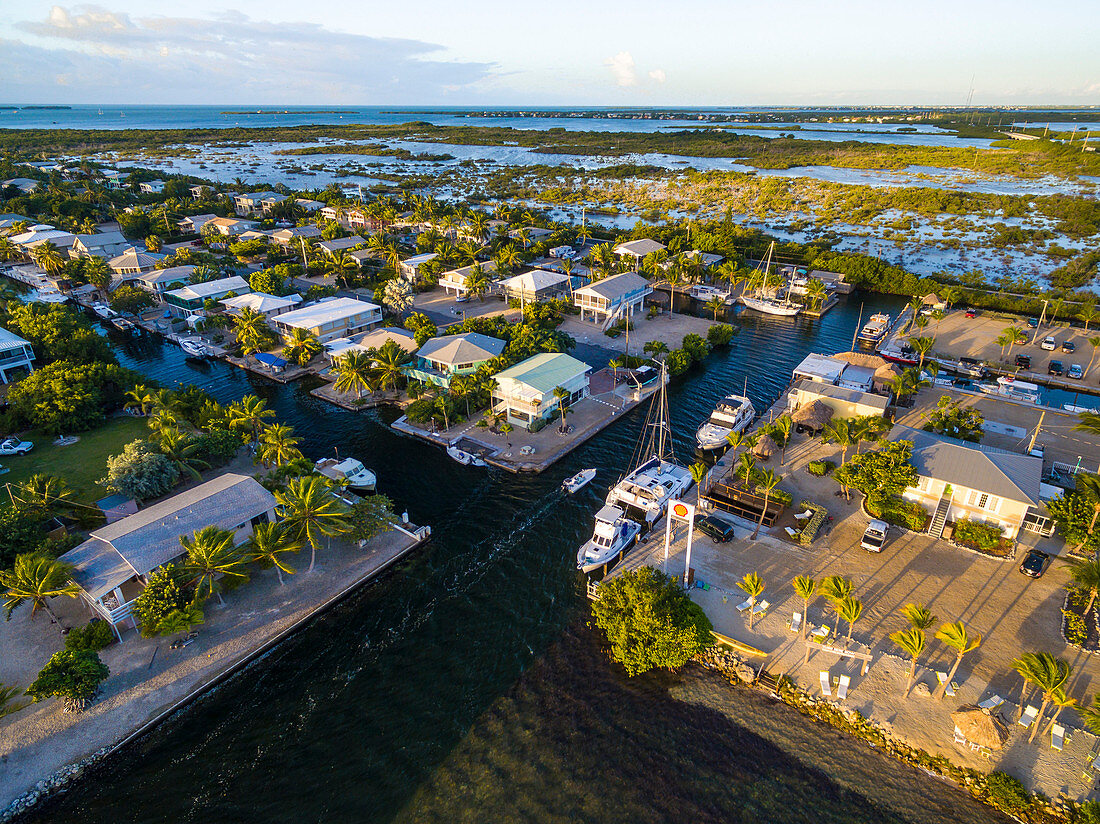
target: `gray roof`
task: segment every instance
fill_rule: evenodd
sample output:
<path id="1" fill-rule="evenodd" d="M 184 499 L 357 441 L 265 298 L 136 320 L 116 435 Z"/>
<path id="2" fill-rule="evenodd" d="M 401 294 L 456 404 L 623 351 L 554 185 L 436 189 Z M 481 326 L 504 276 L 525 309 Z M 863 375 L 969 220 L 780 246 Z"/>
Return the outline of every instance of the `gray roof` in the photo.
<path id="1" fill-rule="evenodd" d="M 808 379 L 801 379 L 794 388 L 799 391 L 850 403 L 873 407 L 885 411 L 889 404 L 889 398 L 884 396 L 827 383 Z"/>
<path id="2" fill-rule="evenodd" d="M 632 272 L 627 272 L 599 280 L 575 291 L 575 294 L 593 293 L 610 300 L 621 297 L 631 292 L 649 287 L 649 282 L 642 276 Z"/>
<path id="3" fill-rule="evenodd" d="M 488 360 L 501 354 L 506 346 L 505 341 L 477 333 L 463 333 L 455 335 L 434 338 L 426 342 L 417 353 L 419 357 L 441 363 L 451 364 L 474 363 Z"/>
<path id="4" fill-rule="evenodd" d="M 93 597 L 98 597 L 135 574 L 144 575 L 179 556 L 183 552 L 179 539 L 210 525 L 231 530 L 272 509 L 276 499 L 253 478 L 233 473 L 227 473 L 120 520 L 93 531 L 90 539 L 61 557 L 76 568 L 76 581 Z"/>
<path id="5" fill-rule="evenodd" d="M 30 346 L 29 342 L 4 328 L 0 327 L 0 352 L 25 346 Z"/>
<path id="6" fill-rule="evenodd" d="M 907 440 L 914 442 L 911 462 L 920 475 L 1015 501 L 1038 505 L 1042 472 L 1042 459 L 997 448 L 962 441 L 899 425 L 894 427 L 889 436 L 890 441 Z"/>
<path id="7" fill-rule="evenodd" d="M 137 279 L 148 284 L 160 283 L 187 282 L 194 272 L 197 266 L 189 264 L 185 264 L 160 270 L 155 270 L 139 275 Z"/>
<path id="8" fill-rule="evenodd" d="M 618 245 L 613 250 L 615 254 L 628 254 L 634 256 L 641 257 L 654 252 L 665 250 L 667 247 L 657 241 L 647 238 L 643 238 L 624 242 Z"/>
<path id="9" fill-rule="evenodd" d="M 318 247 L 330 253 L 348 249 L 352 247 L 366 242 L 360 235 L 354 235 L 344 238 L 338 238 L 321 242 L 317 244 Z"/>

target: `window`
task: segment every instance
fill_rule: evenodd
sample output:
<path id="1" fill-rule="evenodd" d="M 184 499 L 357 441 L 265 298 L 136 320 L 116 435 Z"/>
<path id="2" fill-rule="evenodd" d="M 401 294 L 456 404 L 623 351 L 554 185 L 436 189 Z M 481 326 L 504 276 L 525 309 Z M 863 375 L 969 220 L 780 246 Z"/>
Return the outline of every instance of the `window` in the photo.
<path id="1" fill-rule="evenodd" d="M 979 493 L 977 503 L 977 507 L 981 509 L 985 509 L 989 500 L 989 495 L 985 493 Z"/>

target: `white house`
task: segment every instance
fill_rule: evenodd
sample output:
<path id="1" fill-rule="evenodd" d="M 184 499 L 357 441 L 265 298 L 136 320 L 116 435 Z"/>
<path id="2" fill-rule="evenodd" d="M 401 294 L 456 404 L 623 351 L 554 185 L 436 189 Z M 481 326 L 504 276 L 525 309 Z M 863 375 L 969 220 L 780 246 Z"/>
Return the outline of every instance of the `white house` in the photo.
<path id="1" fill-rule="evenodd" d="M 266 214 L 276 205 L 287 199 L 287 196 L 270 191 L 237 194 L 233 196 L 236 213 L 242 217 Z"/>
<path id="2" fill-rule="evenodd" d="M 633 272 L 628 272 L 602 279 L 576 290 L 574 294 L 574 304 L 580 308 L 582 321 L 586 316 L 594 322 L 605 323 L 632 315 L 643 307 L 645 297 L 652 294 L 652 288 L 645 278 Z"/>
<path id="3" fill-rule="evenodd" d="M 651 239 L 645 238 L 625 242 L 618 245 L 613 248 L 613 253 L 621 257 L 627 257 L 633 259 L 635 266 L 647 255 L 659 251 L 663 251 L 667 249 L 665 245 Z"/>
<path id="4" fill-rule="evenodd" d="M 155 179 L 157 180 L 147 181 L 139 183 L 139 189 L 142 194 L 154 194 L 164 192 L 165 184 L 163 180 Z"/>
<path id="5" fill-rule="evenodd" d="M 270 234 L 271 239 L 275 242 L 285 247 L 298 246 L 303 240 L 308 241 L 321 237 L 321 232 L 319 228 L 311 223 L 303 226 L 285 228 L 276 230 Z"/>
<path id="6" fill-rule="evenodd" d="M 966 518 L 1000 526 L 1004 537 L 1014 540 L 1025 523 L 1039 521 L 1040 493 L 1042 466 L 1041 458 L 954 439 L 899 425 L 889 432 L 890 441 L 906 440 L 913 443 L 912 463 L 919 476 L 918 484 L 902 493 L 905 499 L 919 504 L 933 517 L 928 534 L 941 538 L 946 522 Z"/>
<path id="7" fill-rule="evenodd" d="M 322 343 L 341 337 L 349 337 L 369 329 L 382 321 L 382 308 L 376 304 L 345 297 L 326 299 L 302 308 L 279 315 L 273 319 L 276 330 L 285 337 L 289 337 L 294 329 L 303 329 L 312 333 Z"/>
<path id="8" fill-rule="evenodd" d="M 323 202 L 304 198 L 296 198 L 296 203 L 304 209 L 308 213 L 313 213 L 321 210 L 327 205 Z"/>
<path id="9" fill-rule="evenodd" d="M 787 399 L 788 412 L 793 413 L 799 408 L 816 400 L 832 409 L 835 417 L 842 418 L 861 416 L 869 416 L 884 417 L 889 406 L 890 398 L 886 396 L 828 383 L 803 379 L 796 382 L 788 392 Z"/>
<path id="10" fill-rule="evenodd" d="M 317 247 L 330 256 L 336 256 L 339 252 L 347 250 L 359 245 L 367 243 L 360 235 L 352 235 L 344 238 L 337 238 L 317 243 Z"/>
<path id="11" fill-rule="evenodd" d="M 480 266 L 483 273 L 490 277 L 496 273 L 496 267 L 494 262 L 490 261 L 464 267 L 446 272 L 440 277 L 439 286 L 449 293 L 453 290 L 456 297 L 460 297 L 468 292 L 467 281 L 468 277 L 472 274 L 476 266 Z"/>
<path id="12" fill-rule="evenodd" d="M 419 271 L 422 266 L 438 257 L 438 253 L 425 253 L 412 256 L 400 262 L 400 274 L 403 279 L 414 284 L 419 280 Z"/>
<path id="13" fill-rule="evenodd" d="M 324 349 L 331 363 L 351 352 L 366 352 L 372 349 L 379 349 L 388 342 L 392 342 L 409 354 L 415 353 L 418 348 L 413 334 L 404 329 L 393 327 L 382 327 L 348 338 L 336 338 L 324 343 Z"/>
<path id="14" fill-rule="evenodd" d="M 183 318 L 204 314 L 204 307 L 207 300 L 219 301 L 231 293 L 238 294 L 247 294 L 252 291 L 250 285 L 240 275 L 189 285 L 165 293 L 165 300 L 169 306 L 169 310 L 174 317 Z"/>
<path id="15" fill-rule="evenodd" d="M 164 269 L 151 271 L 140 274 L 134 280 L 140 286 L 158 295 L 162 295 L 167 291 L 187 285 L 197 267 L 193 265 L 181 265 Z"/>
<path id="16" fill-rule="evenodd" d="M 257 228 L 258 224 L 255 221 L 232 218 L 214 217 L 202 224 L 204 229 L 208 228 L 226 237 L 235 237 L 247 231 Z"/>
<path id="17" fill-rule="evenodd" d="M 199 233 L 204 225 L 218 216 L 214 214 L 189 215 L 176 223 L 183 233 Z"/>
<path id="18" fill-rule="evenodd" d="M 190 193 L 193 199 L 198 200 L 208 198 L 216 194 L 210 186 L 199 184 L 190 187 Z"/>
<path id="19" fill-rule="evenodd" d="M 301 303 L 302 298 L 296 294 L 283 297 L 260 292 L 252 292 L 228 298 L 224 298 L 219 301 L 226 309 L 227 314 L 237 316 L 246 308 L 270 318 L 288 312 Z"/>
<path id="20" fill-rule="evenodd" d="M 24 178 L 12 178 L 0 182 L 0 189 L 11 187 L 16 189 L 25 194 L 31 194 L 37 191 L 41 187 L 41 183 L 37 180 Z"/>
<path id="21" fill-rule="evenodd" d="M 185 553 L 179 540 L 209 525 L 232 531 L 235 545 L 240 545 L 250 538 L 256 525 L 275 521 L 276 498 L 253 478 L 233 473 L 227 473 L 93 531 L 88 539 L 60 558 L 74 569 L 73 578 L 85 603 L 95 615 L 109 622 L 121 641 L 120 627 L 127 621 L 136 628 L 132 613 L 133 602 L 144 590 L 149 573 L 180 558 Z"/>
<path id="22" fill-rule="evenodd" d="M 28 373 L 33 371 L 34 352 L 30 343 L 0 326 L 0 382 L 7 384 L 14 374 L 21 375 L 24 370 Z"/>
<path id="23" fill-rule="evenodd" d="M 540 353 L 495 375 L 496 385 L 492 391 L 492 406 L 494 413 L 504 413 L 509 423 L 528 429 L 539 428 L 560 413 L 559 401 L 554 392 L 559 386 L 569 393 L 564 402 L 567 408 L 588 395 L 590 366 L 563 353 Z"/>
<path id="24" fill-rule="evenodd" d="M 506 297 L 518 301 L 522 305 L 543 300 L 568 297 L 571 293 L 571 277 L 562 273 L 539 269 L 534 269 L 501 281 L 500 285 Z"/>
<path id="25" fill-rule="evenodd" d="M 116 275 L 121 275 L 123 280 L 132 279 L 124 276 L 131 275 L 137 276 L 142 273 L 152 271 L 158 263 L 166 257 L 164 254 L 150 252 L 130 245 L 124 252 L 108 261 L 108 265 Z"/>

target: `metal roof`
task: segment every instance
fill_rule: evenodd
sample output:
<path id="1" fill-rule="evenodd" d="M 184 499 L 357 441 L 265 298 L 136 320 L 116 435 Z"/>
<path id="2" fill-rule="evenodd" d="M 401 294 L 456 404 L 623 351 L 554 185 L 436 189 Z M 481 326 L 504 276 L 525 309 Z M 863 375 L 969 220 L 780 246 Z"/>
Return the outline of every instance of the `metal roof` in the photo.
<path id="1" fill-rule="evenodd" d="M 26 346 L 30 346 L 29 342 L 0 326 L 0 351 L 3 351 Z"/>
<path id="2" fill-rule="evenodd" d="M 260 313 L 267 313 L 301 303 L 301 297 L 297 295 L 282 297 L 260 292 L 250 292 L 252 293 L 222 299 L 218 302 L 227 307 L 242 309 L 246 307 Z"/>
<path id="3" fill-rule="evenodd" d="M 501 285 L 506 289 L 518 290 L 530 292 L 536 292 L 543 289 L 556 287 L 570 282 L 571 278 L 567 275 L 545 270 L 536 269 L 525 272 L 502 281 Z"/>
<path id="4" fill-rule="evenodd" d="M 498 373 L 494 376 L 499 383 L 505 380 L 511 380 L 529 387 L 544 396 L 581 374 L 588 372 L 592 367 L 564 353 L 540 353 L 529 358 L 516 365 Z"/>
<path id="5" fill-rule="evenodd" d="M 1042 472 L 1041 458 L 950 438 L 899 425 L 894 427 L 889 436 L 890 441 L 908 440 L 913 443 L 912 464 L 920 475 L 1015 501 L 1038 505 Z"/>
<path id="6" fill-rule="evenodd" d="M 277 324 L 310 329 L 321 326 L 326 323 L 351 317 L 365 312 L 369 313 L 381 309 L 377 304 L 351 298 L 341 297 L 322 301 L 275 317 Z"/>
<path id="7" fill-rule="evenodd" d="M 575 294 L 593 294 L 610 300 L 621 297 L 629 293 L 644 289 L 649 287 L 649 282 L 642 276 L 632 272 L 628 272 L 609 277 L 592 283 L 575 291 Z"/>
<path id="8" fill-rule="evenodd" d="M 667 247 L 657 241 L 647 238 L 643 238 L 622 243 L 613 248 L 614 254 L 628 254 L 634 256 L 642 257 L 653 252 L 665 250 Z"/>
<path id="9" fill-rule="evenodd" d="M 885 411 L 889 404 L 889 398 L 885 396 L 824 382 L 802 379 L 794 386 L 795 390 L 808 394 L 812 394 L 850 403 L 873 407 Z"/>
<path id="10" fill-rule="evenodd" d="M 427 341 L 418 353 L 419 357 L 439 363 L 452 364 L 477 363 L 499 356 L 505 348 L 505 341 L 473 332 L 447 336 L 437 337 Z"/>
<path id="11" fill-rule="evenodd" d="M 225 278 L 193 284 L 168 292 L 169 295 L 189 300 L 200 299 L 225 294 L 231 291 L 251 291 L 249 283 L 239 276 Z"/>

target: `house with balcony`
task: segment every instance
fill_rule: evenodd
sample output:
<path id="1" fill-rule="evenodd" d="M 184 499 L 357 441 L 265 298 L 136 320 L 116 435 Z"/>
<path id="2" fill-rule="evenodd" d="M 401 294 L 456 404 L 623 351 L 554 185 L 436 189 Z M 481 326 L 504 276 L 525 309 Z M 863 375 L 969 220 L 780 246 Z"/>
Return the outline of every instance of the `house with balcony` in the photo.
<path id="1" fill-rule="evenodd" d="M 480 266 L 482 272 L 491 279 L 496 273 L 496 266 L 494 262 L 488 261 L 449 271 L 441 275 L 439 285 L 449 294 L 453 291 L 457 300 L 466 297 L 468 292 L 467 280 L 474 271 L 476 267 Z M 492 283 L 489 292 L 493 289 Z"/>
<path id="2" fill-rule="evenodd" d="M 158 263 L 165 259 L 166 255 L 147 251 L 131 245 L 122 253 L 108 261 L 108 265 L 119 281 L 134 280 L 140 274 L 153 271 Z"/>
<path id="3" fill-rule="evenodd" d="M 512 425 L 536 431 L 560 414 L 560 403 L 554 391 L 560 386 L 570 394 L 564 403 L 567 408 L 588 395 L 590 366 L 564 353 L 540 353 L 495 375 L 496 385 L 492 391 L 492 408 L 495 413 L 503 413 Z"/>
<path id="4" fill-rule="evenodd" d="M 406 374 L 412 379 L 446 388 L 453 377 L 473 373 L 486 362 L 501 355 L 506 345 L 505 341 L 473 332 L 431 338 L 418 350 L 416 364 L 406 368 Z"/>
<path id="5" fill-rule="evenodd" d="M 8 330 L 0 327 L 0 382 L 7 384 L 13 379 L 32 372 L 35 355 L 31 344 Z"/>
<path id="6" fill-rule="evenodd" d="M 368 330 L 382 322 L 382 310 L 379 305 L 349 297 L 327 298 L 311 305 L 276 316 L 272 319 L 276 330 L 285 338 L 289 338 L 295 328 L 311 332 L 322 344 L 337 338 L 346 338 Z"/>
<path id="7" fill-rule="evenodd" d="M 208 222 L 218 217 L 214 214 L 189 215 L 176 223 L 181 232 L 186 233 L 201 233 L 202 227 Z"/>
<path id="8" fill-rule="evenodd" d="M 367 332 L 348 338 L 337 338 L 324 343 L 325 354 L 330 363 L 334 363 L 346 355 L 353 352 L 368 352 L 379 349 L 386 344 L 391 342 L 409 354 L 415 353 L 418 348 L 413 334 L 403 329 L 395 327 L 380 327 Z"/>
<path id="9" fill-rule="evenodd" d="M 69 252 L 70 258 L 84 258 L 99 257 L 109 260 L 120 255 L 133 245 L 129 242 L 120 231 L 109 231 L 100 233 L 86 234 L 77 234 Z"/>
<path id="10" fill-rule="evenodd" d="M 349 250 L 357 246 L 367 243 L 360 235 L 352 235 L 350 237 L 338 238 L 317 243 L 317 247 L 331 257 L 337 257 L 341 252 Z"/>
<path id="11" fill-rule="evenodd" d="M 233 473 L 227 473 L 92 531 L 88 539 L 60 558 L 74 569 L 73 580 L 80 588 L 80 596 L 93 614 L 109 622 L 121 642 L 123 629 L 128 625 L 137 629 L 131 607 L 145 587 L 149 573 L 169 563 L 178 561 L 185 553 L 179 539 L 210 525 L 232 531 L 235 545 L 240 545 L 249 539 L 257 524 L 275 521 L 276 498 L 253 478 Z"/>
<path id="12" fill-rule="evenodd" d="M 613 253 L 622 258 L 630 260 L 637 269 L 642 259 L 649 254 L 660 251 L 665 251 L 667 247 L 657 241 L 646 238 L 642 238 L 621 243 L 613 248 Z"/>
<path id="13" fill-rule="evenodd" d="M 257 216 L 269 214 L 274 206 L 286 200 L 288 196 L 269 191 L 237 194 L 233 196 L 234 204 L 237 215 L 242 217 Z"/>
<path id="14" fill-rule="evenodd" d="M 412 284 L 418 283 L 421 278 L 420 271 L 421 267 L 438 257 L 437 253 L 432 252 L 412 256 L 400 262 L 399 269 L 399 273 L 402 279 Z"/>
<path id="15" fill-rule="evenodd" d="M 153 194 L 162 193 L 165 188 L 165 181 L 158 179 L 154 180 L 141 182 L 139 184 L 139 191 L 143 194 Z"/>
<path id="16" fill-rule="evenodd" d="M 567 274 L 540 269 L 534 269 L 501 281 L 500 285 L 507 299 L 518 301 L 522 307 L 529 303 L 558 298 L 568 298 L 572 293 L 572 278 Z"/>
<path id="17" fill-rule="evenodd" d="M 161 297 L 167 292 L 188 285 L 197 266 L 188 264 L 143 273 L 134 278 L 135 284 Z"/>
<path id="18" fill-rule="evenodd" d="M 269 234 L 272 241 L 286 248 L 297 247 L 304 241 L 308 243 L 322 236 L 319 228 L 312 224 L 302 226 L 279 229 Z"/>
<path id="19" fill-rule="evenodd" d="M 0 181 L 0 190 L 11 187 L 18 190 L 24 194 L 32 194 L 38 190 L 41 186 L 40 181 L 34 179 L 22 178 L 14 178 Z"/>
<path id="20" fill-rule="evenodd" d="M 302 299 L 299 295 L 295 294 L 283 297 L 260 292 L 252 292 L 220 299 L 219 303 L 225 307 L 226 314 L 235 317 L 241 315 L 246 308 L 269 318 L 292 311 L 297 306 L 301 303 Z"/>
<path id="21" fill-rule="evenodd" d="M 192 198 L 197 200 L 211 198 L 217 193 L 209 186 L 200 184 L 191 186 L 189 190 Z"/>
<path id="22" fill-rule="evenodd" d="M 325 208 L 326 204 L 323 202 L 305 198 L 296 198 L 295 200 L 298 206 L 305 210 L 305 212 L 311 214 L 319 211 Z"/>
<path id="23" fill-rule="evenodd" d="M 214 217 L 202 223 L 202 230 L 213 231 L 225 237 L 236 237 L 246 232 L 257 228 L 258 224 L 254 221 L 232 218 Z"/>
<path id="24" fill-rule="evenodd" d="M 582 321 L 586 319 L 608 326 L 620 319 L 627 318 L 643 308 L 645 298 L 653 292 L 649 282 L 642 276 L 632 272 L 627 272 L 599 280 L 574 291 L 574 303 L 580 310 Z"/>
<path id="25" fill-rule="evenodd" d="M 890 441 L 909 441 L 913 443 L 911 463 L 918 473 L 918 484 L 904 491 L 903 498 L 921 505 L 932 517 L 928 533 L 934 537 L 942 537 L 946 523 L 965 518 L 998 526 L 1005 538 L 1015 541 L 1021 529 L 1036 529 L 1046 520 L 1040 498 L 1042 471 L 1042 458 L 947 437 L 899 425 L 893 428 L 888 436 Z"/>
<path id="26" fill-rule="evenodd" d="M 111 169 L 101 169 L 100 172 L 108 189 L 119 190 L 126 188 L 129 184 L 130 175 L 129 173 Z"/>
<path id="27" fill-rule="evenodd" d="M 204 306 L 207 300 L 219 301 L 232 293 L 239 295 L 252 292 L 250 285 L 241 276 L 232 277 L 192 284 L 166 292 L 164 296 L 170 312 L 174 317 L 185 319 L 195 316 L 205 315 Z"/>
<path id="28" fill-rule="evenodd" d="M 324 206 L 319 210 L 320 215 L 323 219 L 335 222 L 339 222 L 342 213 L 340 208 L 335 206 Z"/>

